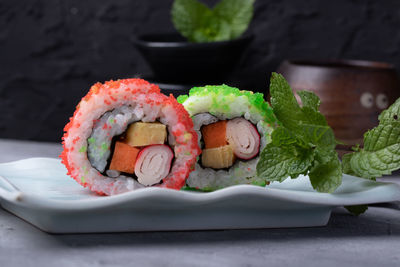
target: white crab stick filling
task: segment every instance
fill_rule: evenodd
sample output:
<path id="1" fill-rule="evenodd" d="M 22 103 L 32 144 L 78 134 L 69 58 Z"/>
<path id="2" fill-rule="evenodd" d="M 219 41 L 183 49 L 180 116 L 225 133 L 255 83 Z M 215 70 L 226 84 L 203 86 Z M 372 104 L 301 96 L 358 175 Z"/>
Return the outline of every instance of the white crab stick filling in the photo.
<path id="1" fill-rule="evenodd" d="M 236 118 L 228 121 L 227 124 L 226 133 L 227 139 L 230 145 L 233 146 L 233 151 L 235 155 L 239 158 L 244 159 L 250 159 L 257 155 L 259 151 L 260 143 L 260 136 L 257 130 L 253 124 L 247 120 L 243 118 Z"/>
<path id="2" fill-rule="evenodd" d="M 167 176 L 170 170 L 171 162 L 173 158 L 173 153 L 170 147 L 166 145 L 151 145 L 141 150 L 137 157 L 135 165 L 135 173 L 138 179 L 138 182 L 146 186 L 154 185 L 158 183 Z"/>

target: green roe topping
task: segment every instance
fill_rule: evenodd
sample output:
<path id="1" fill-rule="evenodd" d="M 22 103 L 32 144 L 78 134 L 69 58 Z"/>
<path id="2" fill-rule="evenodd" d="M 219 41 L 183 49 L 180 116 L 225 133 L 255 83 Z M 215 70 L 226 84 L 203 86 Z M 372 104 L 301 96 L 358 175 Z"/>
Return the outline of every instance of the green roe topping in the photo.
<path id="1" fill-rule="evenodd" d="M 182 104 L 183 103 L 187 100 L 189 96 L 187 95 L 179 95 L 177 98 L 178 103 Z"/>
<path id="2" fill-rule="evenodd" d="M 218 106 L 225 110 L 229 111 L 230 107 L 229 106 L 230 99 L 233 97 L 246 97 L 253 108 L 257 109 L 267 123 L 274 124 L 276 123 L 276 119 L 271 108 L 268 103 L 264 99 L 264 95 L 261 93 L 254 93 L 250 91 L 240 90 L 238 88 L 232 87 L 224 84 L 222 85 L 209 85 L 202 87 L 195 87 L 190 90 L 189 95 L 182 95 L 177 98 L 179 103 L 183 104 L 191 97 L 195 97 L 212 96 L 213 100 L 212 106 L 215 108 Z M 220 100 L 225 100 L 223 101 L 217 101 L 217 97 Z"/>

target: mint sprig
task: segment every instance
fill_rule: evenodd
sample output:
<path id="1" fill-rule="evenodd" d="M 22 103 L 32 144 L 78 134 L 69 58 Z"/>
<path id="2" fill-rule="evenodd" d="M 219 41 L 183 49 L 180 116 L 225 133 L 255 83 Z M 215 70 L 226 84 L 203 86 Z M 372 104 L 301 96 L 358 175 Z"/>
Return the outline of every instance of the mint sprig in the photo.
<path id="1" fill-rule="evenodd" d="M 352 153 L 346 154 L 342 157 L 343 172 L 352 175 L 370 179 L 374 179 L 386 175 L 390 175 L 394 171 L 400 168 L 400 98 L 395 103 L 386 110 L 383 111 L 379 117 L 379 125 L 371 130 L 367 131 L 364 135 L 364 148 Z"/>
<path id="2" fill-rule="evenodd" d="M 358 216 L 364 213 L 368 210 L 368 205 L 356 205 L 354 206 L 344 206 L 344 208 L 352 214 L 356 216 Z"/>
<path id="3" fill-rule="evenodd" d="M 173 4 L 171 12 L 173 24 L 178 31 L 191 42 L 205 42 L 222 41 L 235 39 L 245 32 L 253 16 L 253 5 L 255 0 L 222 0 L 212 9 L 196 0 L 175 0 Z"/>
<path id="4" fill-rule="evenodd" d="M 272 73 L 270 86 L 271 104 L 275 114 L 281 124 L 271 135 L 272 142 L 268 144 L 262 152 L 257 167 L 257 175 L 269 181 L 283 181 L 289 177 L 293 179 L 298 177 L 300 174 L 309 175 L 311 183 L 314 189 L 320 192 L 332 192 L 341 184 L 342 174 L 342 169 L 336 150 L 335 152 L 336 143 L 333 131 L 328 125 L 325 118 L 319 111 L 320 100 L 314 93 L 305 91 L 297 92 L 302 102 L 302 106 L 299 105 L 289 85 L 282 75 L 276 73 Z"/>

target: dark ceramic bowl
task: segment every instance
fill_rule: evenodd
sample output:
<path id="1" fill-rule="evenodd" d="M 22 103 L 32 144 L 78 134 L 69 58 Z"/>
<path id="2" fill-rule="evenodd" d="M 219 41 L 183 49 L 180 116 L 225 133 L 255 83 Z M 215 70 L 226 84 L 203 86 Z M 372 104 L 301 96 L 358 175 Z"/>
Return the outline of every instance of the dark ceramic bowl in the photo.
<path id="1" fill-rule="evenodd" d="M 333 129 L 337 139 L 345 142 L 350 146 L 362 142 L 364 132 L 378 125 L 378 115 L 396 100 L 400 95 L 400 83 L 395 69 L 391 64 L 378 62 L 353 60 L 332 60 L 326 61 L 304 60 L 289 60 L 284 62 L 278 67 L 278 72 L 284 76 L 292 87 L 294 91 L 303 90 L 308 90 L 313 91 L 321 98 L 321 111 L 326 117 L 329 124 Z"/>
<path id="2" fill-rule="evenodd" d="M 223 82 L 226 77 L 233 71 L 240 59 L 242 54 L 253 38 L 252 34 L 235 40 L 218 42 L 204 43 L 189 43 L 182 37 L 176 34 L 154 34 L 152 35 L 143 35 L 133 40 L 134 44 L 148 62 L 154 73 L 154 79 L 166 83 L 190 84 L 195 83 L 210 83 Z"/>
<path id="3" fill-rule="evenodd" d="M 202 84 L 181 84 L 165 83 L 155 80 L 151 77 L 141 77 L 151 83 L 158 85 L 160 88 L 162 93 L 166 95 L 170 95 L 171 94 L 176 98 L 181 95 L 188 94 L 190 89 L 196 86 L 202 86 Z"/>

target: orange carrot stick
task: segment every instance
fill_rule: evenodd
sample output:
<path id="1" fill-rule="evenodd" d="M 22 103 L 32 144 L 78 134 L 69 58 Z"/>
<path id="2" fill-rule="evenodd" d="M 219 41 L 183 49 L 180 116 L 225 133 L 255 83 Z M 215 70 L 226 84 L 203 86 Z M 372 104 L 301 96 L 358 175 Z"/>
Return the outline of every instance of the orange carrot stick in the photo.
<path id="1" fill-rule="evenodd" d="M 226 120 L 222 120 L 202 127 L 201 130 L 202 135 L 205 145 L 205 149 L 212 148 L 221 147 L 227 145 L 226 134 L 227 121 Z"/>
<path id="2" fill-rule="evenodd" d="M 135 169 L 136 158 L 140 150 L 139 148 L 136 148 L 124 143 L 116 141 L 115 147 L 110 166 L 110 170 L 115 170 L 128 173 L 133 174 Z"/>

